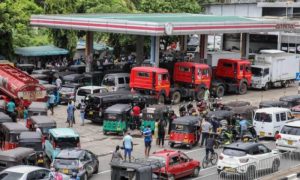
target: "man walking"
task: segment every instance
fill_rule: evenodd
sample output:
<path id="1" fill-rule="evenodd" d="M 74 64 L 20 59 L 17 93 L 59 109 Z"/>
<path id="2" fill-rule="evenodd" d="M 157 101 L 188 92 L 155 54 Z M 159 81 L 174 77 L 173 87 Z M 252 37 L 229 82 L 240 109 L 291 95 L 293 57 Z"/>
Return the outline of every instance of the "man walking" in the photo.
<path id="1" fill-rule="evenodd" d="M 81 126 L 84 126 L 84 122 L 85 118 L 84 115 L 85 117 L 85 112 L 86 106 L 84 101 L 82 98 L 80 105 L 80 114 L 81 122 Z"/>
<path id="2" fill-rule="evenodd" d="M 206 157 L 207 159 L 206 160 L 210 159 L 209 156 L 209 152 L 211 152 L 211 156 L 214 152 L 214 148 L 213 148 L 215 144 L 215 140 L 213 134 L 209 134 L 208 136 L 210 137 L 207 138 L 206 147 L 205 145 Z"/>
<path id="3" fill-rule="evenodd" d="M 202 131 L 201 146 L 199 147 L 202 147 L 205 141 L 206 144 L 206 138 L 207 140 L 210 131 L 212 127 L 210 123 L 204 119 L 203 120 L 203 121 L 201 125 Z"/>
<path id="4" fill-rule="evenodd" d="M 55 114 L 54 113 L 54 107 L 55 101 L 55 97 L 52 91 L 49 96 L 49 101 L 48 99 L 49 106 L 50 112 L 51 110 L 51 115 Z"/>
<path id="5" fill-rule="evenodd" d="M 58 76 L 55 82 L 56 86 L 57 86 L 57 90 L 60 90 L 62 82 L 62 81 Z"/>
<path id="6" fill-rule="evenodd" d="M 129 158 L 129 162 L 131 162 L 131 153 L 133 149 L 133 144 L 132 137 L 128 131 L 127 134 L 123 139 L 124 154 L 124 158 L 126 162 L 127 156 L 127 154 Z"/>
<path id="7" fill-rule="evenodd" d="M 145 156 L 148 157 L 149 157 L 151 147 L 152 139 L 152 132 L 150 128 L 150 125 L 148 125 L 143 132 L 144 137 L 145 149 Z"/>
<path id="8" fill-rule="evenodd" d="M 68 104 L 67 111 L 67 121 L 69 125 L 69 127 L 72 127 L 74 122 L 74 115 L 75 107 L 71 101 L 71 99 Z"/>
<path id="9" fill-rule="evenodd" d="M 161 148 L 162 147 L 164 146 L 165 130 L 166 124 L 164 120 L 160 119 L 159 123 L 158 124 L 158 144 Z"/>

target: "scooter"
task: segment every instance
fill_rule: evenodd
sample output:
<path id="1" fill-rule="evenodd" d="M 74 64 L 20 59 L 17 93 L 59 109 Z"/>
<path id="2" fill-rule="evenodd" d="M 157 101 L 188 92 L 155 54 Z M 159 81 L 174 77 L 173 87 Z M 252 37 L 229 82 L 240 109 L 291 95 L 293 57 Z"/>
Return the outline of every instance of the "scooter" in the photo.
<path id="1" fill-rule="evenodd" d="M 255 129 L 254 126 L 250 126 L 249 128 L 248 126 L 248 131 L 241 137 L 241 141 L 244 142 L 258 142 L 258 137 Z"/>

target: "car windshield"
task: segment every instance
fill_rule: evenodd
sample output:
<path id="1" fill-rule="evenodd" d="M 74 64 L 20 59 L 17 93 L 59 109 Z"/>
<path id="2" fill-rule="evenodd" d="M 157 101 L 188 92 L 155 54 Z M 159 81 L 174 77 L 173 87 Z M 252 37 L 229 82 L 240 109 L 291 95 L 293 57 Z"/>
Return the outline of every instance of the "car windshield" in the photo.
<path id="1" fill-rule="evenodd" d="M 164 164 L 166 163 L 166 161 L 164 157 L 156 156 L 151 156 L 147 159 L 154 161 L 159 161 Z"/>
<path id="2" fill-rule="evenodd" d="M 78 90 L 78 91 L 77 95 L 80 96 L 87 96 L 91 94 L 91 90 L 89 89 L 82 89 Z"/>
<path id="3" fill-rule="evenodd" d="M 281 132 L 282 134 L 295 135 L 300 135 L 300 127 L 294 127 L 285 125 L 282 129 Z"/>
<path id="4" fill-rule="evenodd" d="M 261 113 L 256 113 L 255 115 L 255 119 L 254 117 L 255 121 L 264 122 L 272 122 L 272 116 L 273 115 L 269 114 L 263 112 Z"/>
<path id="5" fill-rule="evenodd" d="M 66 92 L 70 93 L 74 92 L 74 88 L 68 87 L 63 87 L 59 90 L 62 92 Z"/>
<path id="6" fill-rule="evenodd" d="M 115 81 L 114 77 L 107 77 L 103 79 L 102 85 L 109 86 L 115 86 Z"/>
<path id="7" fill-rule="evenodd" d="M 251 71 L 253 75 L 254 76 L 261 77 L 263 74 L 263 70 L 261 68 L 253 67 L 252 66 Z"/>
<path id="8" fill-rule="evenodd" d="M 0 180 L 7 180 L 20 179 L 23 175 L 22 173 L 18 173 L 14 172 L 5 171 L 1 173 L 0 174 Z"/>
<path id="9" fill-rule="evenodd" d="M 69 148 L 77 147 L 78 142 L 79 144 L 79 139 L 78 137 L 74 138 L 76 137 L 70 137 L 66 138 L 59 138 L 55 140 L 57 144 L 57 147 L 62 149 Z"/>
<path id="10" fill-rule="evenodd" d="M 70 159 L 56 158 L 54 161 L 54 167 L 59 168 L 75 168 L 79 166 L 79 160 L 77 159 Z"/>
<path id="11" fill-rule="evenodd" d="M 246 152 L 242 150 L 238 149 L 224 148 L 223 153 L 224 155 L 238 157 L 245 156 L 246 154 Z"/>

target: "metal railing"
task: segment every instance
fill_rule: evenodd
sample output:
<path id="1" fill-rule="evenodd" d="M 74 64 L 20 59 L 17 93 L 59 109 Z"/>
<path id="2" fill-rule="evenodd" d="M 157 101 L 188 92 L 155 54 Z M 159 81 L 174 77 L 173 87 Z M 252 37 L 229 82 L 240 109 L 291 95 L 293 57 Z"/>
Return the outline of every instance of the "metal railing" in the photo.
<path id="1" fill-rule="evenodd" d="M 218 169 L 217 174 L 215 179 L 224 180 L 249 180 L 258 179 L 271 174 L 272 173 L 279 171 L 285 170 L 300 164 L 300 153 L 291 152 L 287 152 L 285 153 L 280 153 L 273 155 L 269 157 L 254 161 L 253 162 L 249 159 L 250 162 L 240 166 L 234 167 L 223 167 L 223 169 Z M 258 158 L 261 155 L 257 155 Z M 216 167 L 219 168 L 221 167 Z"/>

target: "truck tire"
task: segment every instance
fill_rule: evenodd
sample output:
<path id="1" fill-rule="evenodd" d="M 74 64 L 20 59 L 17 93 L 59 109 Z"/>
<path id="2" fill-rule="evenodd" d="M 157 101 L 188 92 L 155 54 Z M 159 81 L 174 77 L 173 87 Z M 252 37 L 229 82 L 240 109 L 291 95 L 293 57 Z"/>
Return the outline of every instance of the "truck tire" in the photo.
<path id="1" fill-rule="evenodd" d="M 216 96 L 219 97 L 223 97 L 225 92 L 225 90 L 224 86 L 221 85 L 217 87 L 216 92 Z"/>
<path id="2" fill-rule="evenodd" d="M 239 87 L 239 94 L 242 95 L 247 93 L 247 84 L 244 82 L 242 82 Z"/>
<path id="3" fill-rule="evenodd" d="M 204 97 L 205 89 L 203 88 L 199 88 L 196 92 L 196 100 L 199 101 L 203 99 Z"/>
<path id="4" fill-rule="evenodd" d="M 164 104 L 165 102 L 165 98 L 163 94 L 160 94 L 158 98 L 158 103 L 160 104 Z"/>
<path id="5" fill-rule="evenodd" d="M 269 88 L 269 83 L 266 83 L 264 87 L 263 88 L 264 91 L 267 91 Z"/>
<path id="6" fill-rule="evenodd" d="M 174 104 L 176 104 L 180 103 L 181 99 L 181 95 L 179 91 L 175 91 L 172 95 L 172 99 L 171 99 Z"/>
<path id="7" fill-rule="evenodd" d="M 289 87 L 289 82 L 287 81 L 283 81 L 282 83 L 282 87 L 285 88 Z"/>

